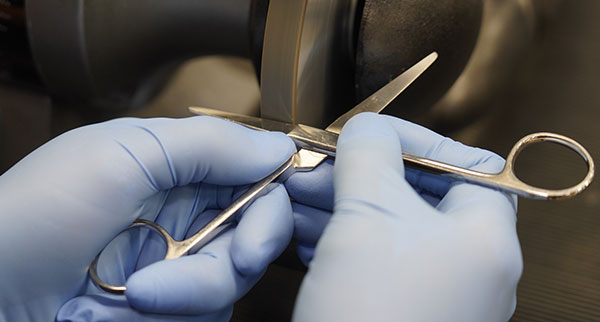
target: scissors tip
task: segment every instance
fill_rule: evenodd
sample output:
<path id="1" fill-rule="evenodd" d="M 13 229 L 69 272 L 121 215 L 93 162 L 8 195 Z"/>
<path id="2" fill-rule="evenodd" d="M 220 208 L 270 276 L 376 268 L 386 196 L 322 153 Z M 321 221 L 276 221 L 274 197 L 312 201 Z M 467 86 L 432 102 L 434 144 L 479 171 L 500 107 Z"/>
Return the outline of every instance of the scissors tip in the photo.
<path id="1" fill-rule="evenodd" d="M 212 114 L 210 112 L 211 110 L 217 112 L 219 111 L 217 110 L 212 109 L 208 108 L 204 108 L 202 107 L 190 106 L 192 107 L 188 107 L 188 111 L 194 114 L 201 115 L 208 115 Z"/>
<path id="2" fill-rule="evenodd" d="M 423 66 L 422 69 L 421 73 L 423 72 L 432 64 L 437 60 L 439 56 L 437 52 L 434 51 L 420 61 L 419 63 L 415 64 L 415 66 Z"/>

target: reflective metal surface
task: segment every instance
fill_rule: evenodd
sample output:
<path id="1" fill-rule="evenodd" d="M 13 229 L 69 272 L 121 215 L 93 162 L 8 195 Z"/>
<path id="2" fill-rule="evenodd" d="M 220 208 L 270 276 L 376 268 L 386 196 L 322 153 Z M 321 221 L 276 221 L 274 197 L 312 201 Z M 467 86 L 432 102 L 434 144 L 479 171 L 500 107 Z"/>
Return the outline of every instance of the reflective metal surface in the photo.
<path id="1" fill-rule="evenodd" d="M 261 78 L 261 117 L 291 123 L 300 123 L 320 127 L 324 126 L 352 105 L 354 93 L 352 74 L 353 67 L 350 48 L 352 47 L 352 30 L 357 1 L 335 0 L 301 0 L 297 1 L 271 0 L 267 17 L 263 50 Z"/>
<path id="2" fill-rule="evenodd" d="M 306 8 L 308 0 L 289 1 L 281 0 L 270 1 L 266 23 L 261 68 L 261 117 L 270 119 L 292 123 L 296 122 L 296 110 L 297 80 L 300 40 L 303 27 Z"/>

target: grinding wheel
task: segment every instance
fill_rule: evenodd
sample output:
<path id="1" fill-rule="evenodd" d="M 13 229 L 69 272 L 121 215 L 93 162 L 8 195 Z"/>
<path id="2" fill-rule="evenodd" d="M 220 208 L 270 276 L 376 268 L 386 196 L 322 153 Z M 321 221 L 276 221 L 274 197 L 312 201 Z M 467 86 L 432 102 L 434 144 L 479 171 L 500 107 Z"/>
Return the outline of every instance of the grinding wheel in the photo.
<path id="1" fill-rule="evenodd" d="M 432 51 L 439 52 L 440 60 L 384 112 L 406 117 L 422 114 L 448 90 L 464 68 L 474 47 L 480 27 L 482 12 L 481 0 L 424 1 L 420 0 L 365 0 L 361 2 L 338 0 L 299 0 L 292 4 L 284 0 L 270 0 L 263 43 L 261 73 L 262 117 L 288 122 L 296 122 L 322 127 L 383 86 Z"/>
<path id="2" fill-rule="evenodd" d="M 261 117 L 285 122 L 300 123 L 323 128 L 353 105 L 353 60 L 349 54 L 353 49 L 352 35 L 356 5 L 356 1 L 340 0 L 270 0 L 266 19 L 260 76 L 261 94 Z"/>
<path id="3" fill-rule="evenodd" d="M 178 65 L 189 58 L 205 55 L 230 55 L 253 58 L 259 70 L 270 70 L 264 76 L 261 71 L 262 86 L 274 84 L 268 95 L 261 109 L 263 116 L 275 119 L 300 122 L 320 127 L 327 124 L 433 50 L 440 54 L 440 60 L 396 102 L 397 109 L 386 109 L 387 113 L 401 111 L 404 115 L 424 112 L 452 83 L 463 68 L 473 48 L 481 19 L 481 0 L 223 0 L 219 1 L 203 0 L 191 1 L 129 0 L 92 1 L 76 0 L 27 0 L 25 4 L 27 34 L 34 63 L 49 94 L 62 102 L 75 102 L 76 106 L 92 106 L 113 110 L 145 105 L 161 87 Z M 270 100 L 276 92 L 294 94 L 283 101 Z M 288 27 L 298 33 L 282 32 Z M 261 66 L 261 60 L 270 66 Z M 271 10 L 276 5 L 280 10 Z"/>

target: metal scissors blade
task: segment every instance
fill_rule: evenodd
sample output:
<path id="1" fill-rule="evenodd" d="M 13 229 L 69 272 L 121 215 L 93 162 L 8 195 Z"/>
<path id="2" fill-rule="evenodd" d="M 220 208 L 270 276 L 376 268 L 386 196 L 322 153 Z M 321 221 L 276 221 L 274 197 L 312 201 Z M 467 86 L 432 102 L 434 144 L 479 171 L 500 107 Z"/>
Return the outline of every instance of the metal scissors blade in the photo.
<path id="1" fill-rule="evenodd" d="M 438 56 L 437 52 L 433 52 L 427 56 L 404 72 L 393 80 L 357 105 L 351 110 L 338 118 L 325 129 L 326 131 L 338 134 L 349 119 L 358 114 L 365 112 L 379 113 L 388 105 L 411 84 L 437 60 Z"/>
<path id="2" fill-rule="evenodd" d="M 321 152 L 331 156 L 335 156 L 337 138 L 344 124 L 354 116 L 364 112 L 368 112 L 379 113 L 407 88 L 424 72 L 433 64 L 438 57 L 437 53 L 433 52 L 414 65 L 383 87 L 331 123 L 325 130 L 306 125 L 289 123 L 249 116 L 201 107 L 189 107 L 190 112 L 200 115 L 207 115 L 222 118 L 245 126 L 254 129 L 266 131 L 277 131 L 284 132 L 294 140 L 299 147 L 309 148 L 313 150 Z"/>

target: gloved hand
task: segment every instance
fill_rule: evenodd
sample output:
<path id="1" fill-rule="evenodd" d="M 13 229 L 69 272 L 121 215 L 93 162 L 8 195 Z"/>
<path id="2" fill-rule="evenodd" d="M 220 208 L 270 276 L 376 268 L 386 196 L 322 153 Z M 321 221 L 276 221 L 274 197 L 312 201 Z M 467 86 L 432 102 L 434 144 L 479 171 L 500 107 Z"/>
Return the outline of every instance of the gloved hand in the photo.
<path id="1" fill-rule="evenodd" d="M 465 146 L 416 125 L 392 117 L 366 113 L 353 118 L 343 129 L 338 141 L 334 172 L 334 213 L 321 236 L 298 296 L 293 321 L 507 321 L 515 310 L 515 290 L 522 271 L 522 259 L 516 231 L 516 198 L 511 195 L 475 185 L 453 181 L 415 171 L 405 171 L 401 157 L 402 150 L 429 158 L 480 171 L 493 173 L 502 169 L 504 160 L 493 153 Z M 289 194 L 301 204 L 294 205 L 297 235 L 304 239 L 304 258 L 310 257 L 310 242 L 316 242 L 323 223 L 328 221 L 326 209 L 331 205 L 318 189 L 306 189 L 307 182 L 327 188 L 327 183 L 319 182 L 332 176 L 326 174 L 331 166 L 326 164 L 315 173 L 297 173 L 286 182 Z"/>
<path id="2" fill-rule="evenodd" d="M 36 150 L 0 177 L 0 321 L 53 321 L 58 312 L 57 321 L 228 321 L 231 315 L 233 303 L 247 292 L 262 275 L 268 264 L 284 250 L 292 235 L 293 223 L 289 198 L 283 186 L 278 187 L 255 201 L 237 220 L 237 226 L 222 234 L 194 255 L 153 264 L 134 273 L 128 280 L 126 296 L 110 295 L 93 287 L 87 276 L 88 265 L 98 252 L 136 218 L 155 220 L 178 239 L 195 232 L 231 202 L 243 185 L 254 183 L 281 165 L 295 150 L 294 143 L 283 134 L 258 132 L 224 121 L 204 116 L 184 119 L 120 119 L 84 127 L 65 133 Z M 105 270 L 123 276 L 146 258 L 155 256 L 153 247 L 144 247 L 150 240 L 142 240 L 132 244 L 120 243 L 126 250 L 107 263 Z"/>

